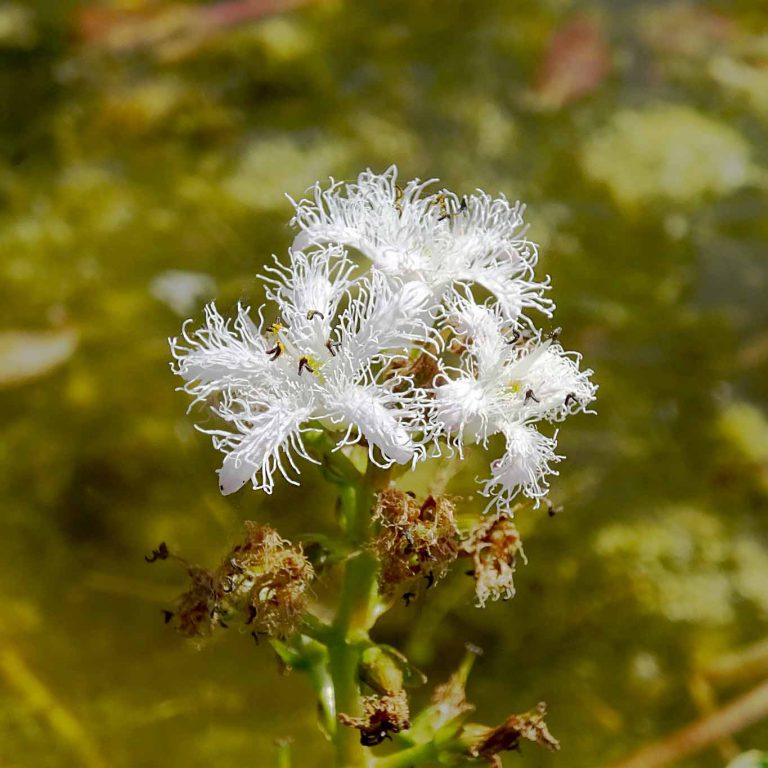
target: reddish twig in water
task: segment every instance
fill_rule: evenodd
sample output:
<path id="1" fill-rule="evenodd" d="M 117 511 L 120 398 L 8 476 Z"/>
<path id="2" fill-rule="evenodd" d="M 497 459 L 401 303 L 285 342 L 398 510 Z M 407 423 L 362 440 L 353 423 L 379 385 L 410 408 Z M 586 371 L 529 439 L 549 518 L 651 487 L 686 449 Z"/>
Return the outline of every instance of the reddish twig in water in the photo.
<path id="1" fill-rule="evenodd" d="M 608 768 L 661 768 L 678 762 L 744 729 L 768 715 L 768 679 L 754 689 L 732 701 L 717 711 L 680 730 L 663 740 L 644 748 L 627 758 L 613 764 Z"/>

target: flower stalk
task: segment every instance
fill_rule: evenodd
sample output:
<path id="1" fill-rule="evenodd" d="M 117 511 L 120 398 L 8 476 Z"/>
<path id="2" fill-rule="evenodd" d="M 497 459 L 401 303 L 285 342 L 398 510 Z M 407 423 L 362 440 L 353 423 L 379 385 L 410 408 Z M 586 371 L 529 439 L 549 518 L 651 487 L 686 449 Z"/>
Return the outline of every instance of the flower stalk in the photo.
<path id="1" fill-rule="evenodd" d="M 329 669 L 334 688 L 337 714 L 342 712 L 358 716 L 361 707 L 358 674 L 362 653 L 369 641 L 368 633 L 375 619 L 374 608 L 378 598 L 377 583 L 378 561 L 365 546 L 370 536 L 370 507 L 375 495 L 372 486 L 374 473 L 370 471 L 356 485 L 343 488 L 341 496 L 343 514 L 350 543 L 361 548 L 346 561 L 342 588 L 328 641 Z M 370 765 L 370 754 L 360 743 L 357 733 L 337 723 L 334 736 L 337 768 L 362 768 Z"/>
<path id="2" fill-rule="evenodd" d="M 276 260 L 260 277 L 272 306 L 270 319 L 239 305 L 234 320 L 225 319 L 213 304 L 206 307 L 204 326 L 171 340 L 174 367 L 194 405 L 207 404 L 218 424 L 204 429 L 224 456 L 217 480 L 224 496 L 247 485 L 271 494 L 279 477 L 297 485 L 302 460 L 314 463 L 338 495 L 339 536 L 316 535 L 302 543 L 288 542 L 269 526 L 246 522 L 246 535 L 215 568 L 193 567 L 162 544 L 146 559 L 181 561 L 193 583 L 165 620 L 196 640 L 240 622 L 258 642 L 265 636 L 285 667 L 305 673 L 318 700 L 321 728 L 334 746 L 336 768 L 403 768 L 431 763 L 501 765 L 498 755 L 526 739 L 553 750 L 559 746 L 544 724 L 545 706 L 509 718 L 495 728 L 465 722 L 472 709 L 464 693 L 474 649 L 447 683 L 436 688 L 429 706 L 413 716 L 405 685 L 425 682 L 400 651 L 373 641 L 369 634 L 379 616 L 397 602 L 426 598 L 459 559 L 470 560 L 477 604 L 514 596 L 513 573 L 525 556 L 512 516 L 524 506 L 512 501 L 523 495 L 539 506 L 558 461 L 556 423 L 577 412 L 586 412 L 597 391 L 577 354 L 564 351 L 557 330 L 539 331 L 529 314 L 552 315 L 548 278 L 536 282 L 537 246 L 525 237 L 524 205 L 480 192 L 462 197 L 415 180 L 400 187 L 395 166 L 380 174 L 364 171 L 355 183 L 313 187 L 309 197 L 294 203 L 293 225 L 298 231 L 286 263 Z M 489 501 L 482 512 L 445 493 L 445 486 L 469 451 L 501 448 L 480 488 Z M 343 568 L 340 588 L 329 605 L 312 605 L 312 582 L 322 569 Z M 438 465 L 430 495 L 420 499 L 408 488 L 408 471 L 431 459 Z M 390 739 L 398 750 L 381 758 L 372 750 Z"/>

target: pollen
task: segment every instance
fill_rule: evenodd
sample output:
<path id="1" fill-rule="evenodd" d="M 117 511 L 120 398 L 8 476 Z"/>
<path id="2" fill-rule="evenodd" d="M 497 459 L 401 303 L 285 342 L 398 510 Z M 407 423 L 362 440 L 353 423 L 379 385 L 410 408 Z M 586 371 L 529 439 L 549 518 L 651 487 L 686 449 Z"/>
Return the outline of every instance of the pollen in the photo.
<path id="1" fill-rule="evenodd" d="M 282 354 L 286 350 L 282 342 L 278 341 L 276 345 L 272 348 L 266 351 L 266 353 L 271 359 L 273 361 L 277 360 Z"/>

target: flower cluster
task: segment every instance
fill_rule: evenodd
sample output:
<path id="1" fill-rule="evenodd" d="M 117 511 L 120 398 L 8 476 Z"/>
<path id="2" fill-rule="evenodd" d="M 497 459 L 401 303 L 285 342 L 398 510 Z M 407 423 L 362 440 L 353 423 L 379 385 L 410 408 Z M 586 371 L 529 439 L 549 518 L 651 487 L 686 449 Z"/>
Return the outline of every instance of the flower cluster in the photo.
<path id="1" fill-rule="evenodd" d="M 313 461 L 306 443 L 309 433 L 323 430 L 334 436 L 337 449 L 356 443 L 367 447 L 370 460 L 381 466 L 414 464 L 447 449 L 461 454 L 469 443 L 488 447 L 491 436 L 503 435 L 505 451 L 492 461 L 483 490 L 502 511 L 519 492 L 537 500 L 547 493 L 547 478 L 558 459 L 555 434 L 541 433 L 535 424 L 560 421 L 569 414 L 587 409 L 596 389 L 575 353 L 565 353 L 555 336 L 537 330 L 531 313 L 552 316 L 553 304 L 545 295 L 549 280 L 536 282 L 537 247 L 525 237 L 522 205 L 479 192 L 461 197 L 447 191 L 429 191 L 432 182 L 411 181 L 400 187 L 395 166 L 382 173 L 363 172 L 355 183 L 315 186 L 308 198 L 295 203 L 292 224 L 298 231 L 286 263 L 277 261 L 261 277 L 273 309 L 253 315 L 240 305 L 233 320 L 225 320 L 212 303 L 206 309 L 204 326 L 194 331 L 185 325 L 181 338 L 171 340 L 175 372 L 185 380 L 184 388 L 197 402 L 206 401 L 220 419 L 221 427 L 205 430 L 225 456 L 219 475 L 222 493 L 233 493 L 250 480 L 255 488 L 272 492 L 277 472 L 295 484 L 299 458 Z"/>

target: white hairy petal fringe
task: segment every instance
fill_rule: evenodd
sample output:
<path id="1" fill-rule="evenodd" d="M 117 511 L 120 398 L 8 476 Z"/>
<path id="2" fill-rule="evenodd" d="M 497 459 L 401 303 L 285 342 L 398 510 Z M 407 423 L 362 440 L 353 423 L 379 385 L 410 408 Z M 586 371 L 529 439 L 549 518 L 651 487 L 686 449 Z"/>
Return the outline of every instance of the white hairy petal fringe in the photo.
<path id="1" fill-rule="evenodd" d="M 234 431 L 218 430 L 200 430 L 212 436 L 215 448 L 226 454 L 221 468 L 218 472 L 220 489 L 225 496 L 237 491 L 250 479 L 254 489 L 272 493 L 275 473 L 279 472 L 289 483 L 298 484 L 294 478 L 300 471 L 295 460 L 296 456 L 318 463 L 308 455 L 302 440 L 302 424 L 308 420 L 312 412 L 312 402 L 295 392 L 266 401 L 260 400 L 257 395 L 251 398 L 226 392 L 220 404 L 213 409 L 218 416 L 232 425 Z"/>
<path id="2" fill-rule="evenodd" d="M 377 465 L 386 468 L 394 463 L 405 464 L 422 458 L 425 452 L 423 445 L 415 440 L 423 431 L 425 426 L 423 415 L 426 397 L 399 376 L 382 386 L 369 378 L 369 382 L 357 383 L 339 378 L 326 388 L 325 397 L 327 412 L 324 417 L 334 426 L 346 427 L 345 433 L 338 443 L 337 448 L 356 443 L 363 437 L 369 448 L 369 458 Z M 400 386 L 409 387 L 407 391 L 394 391 Z"/>
<path id="3" fill-rule="evenodd" d="M 266 296 L 277 305 L 280 322 L 289 328 L 296 346 L 317 355 L 323 355 L 323 350 L 330 336 L 333 323 L 340 304 L 344 300 L 353 281 L 351 276 L 356 267 L 341 247 L 327 247 L 308 253 L 301 251 L 290 251 L 288 265 L 281 264 L 274 256 L 274 266 L 267 266 L 261 279 L 267 287 Z"/>
<path id="4" fill-rule="evenodd" d="M 510 424 L 505 431 L 506 449 L 504 456 L 491 462 L 491 478 L 484 482 L 482 494 L 491 498 L 490 506 L 495 505 L 500 509 L 508 511 L 512 500 L 521 492 L 526 496 L 535 500 L 537 507 L 541 498 L 548 494 L 549 486 L 547 476 L 559 474 L 550 466 L 564 458 L 555 453 L 557 445 L 557 433 L 551 438 L 541 434 L 534 427 L 521 424 Z"/>
<path id="5" fill-rule="evenodd" d="M 203 399 L 226 384 L 238 380 L 264 384 L 269 380 L 268 359 L 265 353 L 266 348 L 260 332 L 261 320 L 257 327 L 249 316 L 250 308 L 238 304 L 235 321 L 221 317 L 213 302 L 204 309 L 204 326 L 194 331 L 189 328 L 192 321 L 185 322 L 181 337 L 169 339 L 172 355 L 175 361 L 171 366 L 174 373 L 182 377 L 186 383 L 182 388 L 194 398 L 193 403 Z"/>

